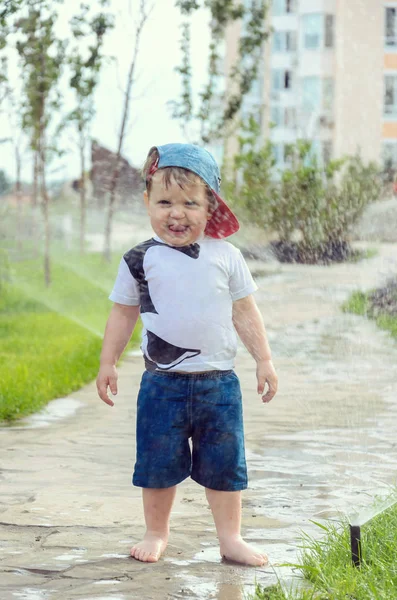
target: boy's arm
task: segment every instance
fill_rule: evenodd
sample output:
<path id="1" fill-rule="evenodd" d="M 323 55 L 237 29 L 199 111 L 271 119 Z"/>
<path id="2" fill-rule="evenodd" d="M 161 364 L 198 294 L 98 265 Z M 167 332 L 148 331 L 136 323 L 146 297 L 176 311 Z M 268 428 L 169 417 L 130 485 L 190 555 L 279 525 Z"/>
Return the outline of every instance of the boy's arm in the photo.
<path id="1" fill-rule="evenodd" d="M 263 402 L 270 402 L 276 393 L 278 382 L 277 375 L 274 368 L 271 357 L 271 352 L 267 337 L 265 328 L 261 314 L 252 295 L 250 295 L 238 300 L 233 303 L 233 323 L 238 334 L 245 346 L 257 363 L 257 369 L 258 393 L 262 395 Z M 268 383 L 268 389 L 266 394 L 264 394 L 265 384 Z"/>
<path id="2" fill-rule="evenodd" d="M 106 326 L 105 330 L 100 362 L 100 367 L 96 382 L 99 397 L 109 405 L 113 407 L 114 403 L 109 397 L 107 391 L 108 385 L 113 395 L 117 395 L 117 379 L 118 377 L 116 367 L 117 362 L 130 339 L 139 316 L 140 310 L 140 306 L 128 306 L 115 303 L 111 310 Z"/>

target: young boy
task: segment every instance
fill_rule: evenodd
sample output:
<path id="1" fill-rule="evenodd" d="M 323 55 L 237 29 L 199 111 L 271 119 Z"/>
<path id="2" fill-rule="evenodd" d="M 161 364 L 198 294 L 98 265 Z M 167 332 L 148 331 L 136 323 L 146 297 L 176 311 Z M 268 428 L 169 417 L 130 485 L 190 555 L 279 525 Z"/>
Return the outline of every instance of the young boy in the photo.
<path id="1" fill-rule="evenodd" d="M 213 515 L 223 558 L 258 567 L 267 563 L 267 557 L 249 546 L 241 537 L 241 491 L 247 487 L 240 381 L 233 370 L 236 351 L 236 331 L 256 362 L 257 390 L 264 402 L 269 402 L 277 391 L 277 380 L 262 318 L 252 294 L 257 288 L 239 250 L 223 239 L 239 229 L 237 218 L 218 195 L 220 179 L 218 167 L 212 155 L 200 147 L 188 144 L 168 144 L 150 150 L 144 169 L 146 184 L 144 199 L 155 236 L 132 249 L 123 256 L 111 298 L 114 302 L 105 332 L 97 383 L 99 397 L 110 406 L 114 405 L 107 392 L 117 393 L 116 363 L 130 338 L 140 314 L 144 325 L 142 343 L 145 366 L 138 397 L 137 420 L 137 453 L 132 484 L 142 487 L 146 532 L 143 540 L 131 549 L 131 557 L 144 562 L 156 562 L 166 547 L 169 533 L 169 520 L 177 484 L 189 476 L 204 487 Z"/>

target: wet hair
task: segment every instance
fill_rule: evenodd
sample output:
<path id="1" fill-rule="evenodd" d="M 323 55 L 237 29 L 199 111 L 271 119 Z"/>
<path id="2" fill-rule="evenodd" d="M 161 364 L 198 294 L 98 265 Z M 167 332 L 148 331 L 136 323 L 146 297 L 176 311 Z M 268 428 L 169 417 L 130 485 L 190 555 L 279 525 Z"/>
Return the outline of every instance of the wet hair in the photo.
<path id="1" fill-rule="evenodd" d="M 181 189 L 193 184 L 202 184 L 205 188 L 206 196 L 209 203 L 209 208 L 211 212 L 215 211 L 218 205 L 217 201 L 211 189 L 205 181 L 201 177 L 189 170 L 181 167 L 165 167 L 160 169 L 166 189 L 168 189 L 172 182 L 175 181 Z M 151 191 L 153 174 L 150 173 L 151 169 L 159 158 L 159 154 L 157 148 L 153 147 L 149 152 L 141 173 L 145 179 L 147 192 L 149 196 Z"/>

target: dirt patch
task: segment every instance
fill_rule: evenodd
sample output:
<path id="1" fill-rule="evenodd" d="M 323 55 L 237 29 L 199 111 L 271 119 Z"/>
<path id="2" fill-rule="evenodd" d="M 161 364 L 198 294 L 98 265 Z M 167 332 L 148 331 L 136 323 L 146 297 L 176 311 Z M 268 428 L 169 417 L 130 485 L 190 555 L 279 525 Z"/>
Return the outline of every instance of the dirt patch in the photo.
<path id="1" fill-rule="evenodd" d="M 329 242 L 318 247 L 312 247 L 306 246 L 299 242 L 271 241 L 269 245 L 265 246 L 261 245 L 249 246 L 241 249 L 245 258 L 269 262 L 276 260 L 282 263 L 289 263 L 313 265 L 317 264 L 322 265 L 354 261 L 360 257 L 360 252 L 352 248 L 350 244 L 343 240 Z"/>
<path id="2" fill-rule="evenodd" d="M 370 308 L 369 311 L 371 316 L 376 317 L 382 314 L 384 314 L 395 317 L 397 316 L 397 278 L 389 280 L 384 287 L 379 288 L 369 295 Z"/>
<path id="3" fill-rule="evenodd" d="M 316 247 L 304 245 L 298 242 L 291 242 L 279 241 L 271 243 L 271 247 L 276 257 L 280 262 L 285 263 L 315 264 L 330 264 L 334 262 L 338 263 L 348 261 L 356 258 L 357 252 L 351 248 L 350 244 L 343 240 L 334 240 Z"/>

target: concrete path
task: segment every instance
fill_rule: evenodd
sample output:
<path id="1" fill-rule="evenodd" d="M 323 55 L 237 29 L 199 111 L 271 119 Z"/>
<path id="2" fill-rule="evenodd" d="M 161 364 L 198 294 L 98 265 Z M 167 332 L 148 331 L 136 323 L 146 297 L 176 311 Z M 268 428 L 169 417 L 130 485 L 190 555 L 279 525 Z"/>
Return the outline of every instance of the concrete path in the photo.
<path id="1" fill-rule="evenodd" d="M 374 493 L 385 493 L 389 484 L 394 481 L 397 465 L 397 343 L 364 318 L 340 313 L 340 304 L 356 288 L 368 289 L 382 283 L 388 275 L 397 273 L 397 245 L 382 245 L 376 258 L 354 264 L 325 267 L 251 263 L 260 287 L 257 298 L 265 318 L 280 379 L 280 392 L 270 405 L 263 406 L 255 392 L 255 365 L 245 349 L 240 350 L 236 367 L 244 389 L 247 456 L 250 473 L 250 489 L 244 495 L 244 537 L 268 552 L 272 563 L 267 569 L 254 569 L 220 563 L 212 518 L 201 488 L 189 480 L 180 486 L 172 518 L 172 535 L 166 554 L 158 564 L 146 565 L 129 558 L 129 548 L 144 532 L 140 492 L 130 484 L 134 460 L 135 401 L 142 368 L 142 358 L 129 356 L 120 369 L 119 392 L 114 409 L 97 399 L 94 382 L 65 401 L 53 401 L 47 410 L 17 426 L 0 428 L 0 600 L 89 600 L 146 600 L 191 599 L 244 600 L 256 581 L 264 585 L 275 582 L 275 573 L 289 574 L 276 566 L 279 562 L 296 560 L 298 530 L 316 532 L 309 519 L 325 517 L 370 503 Z"/>

